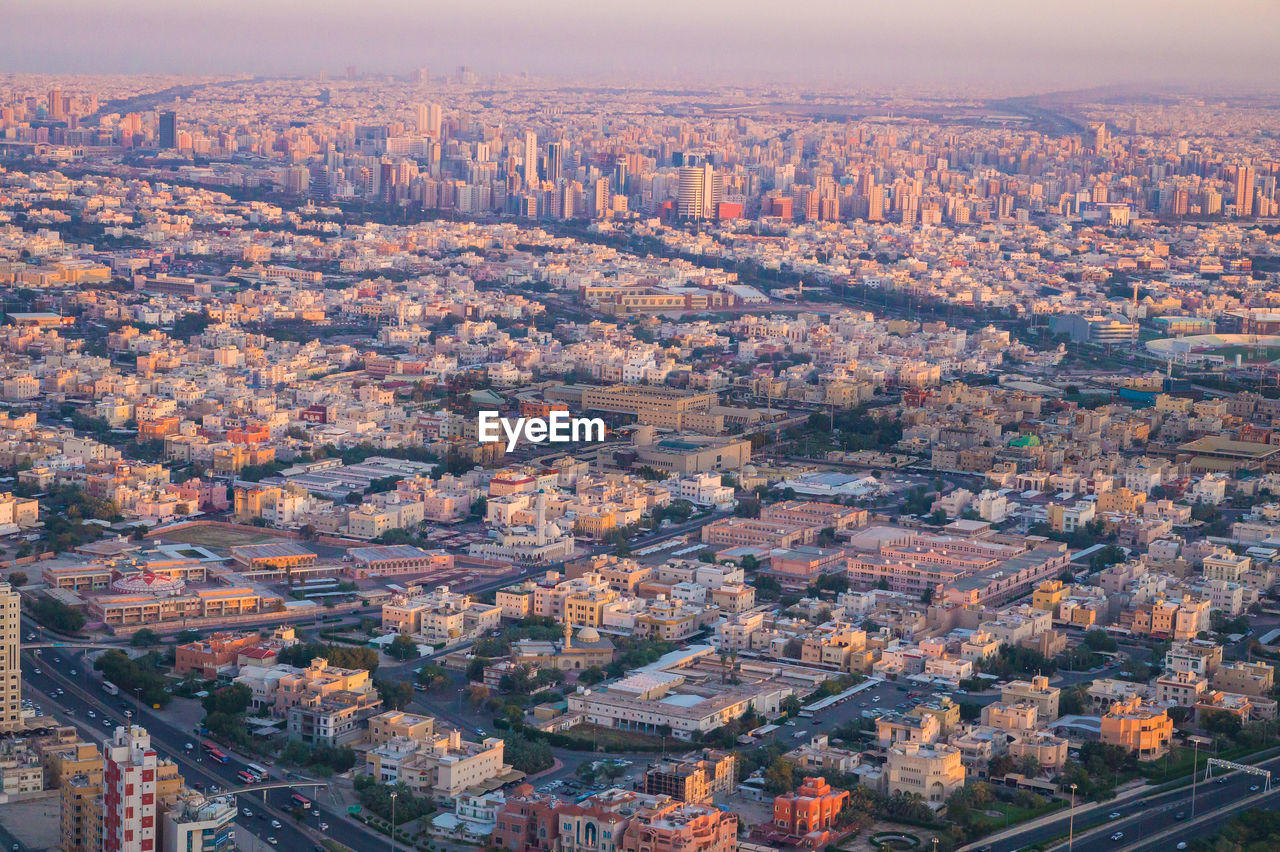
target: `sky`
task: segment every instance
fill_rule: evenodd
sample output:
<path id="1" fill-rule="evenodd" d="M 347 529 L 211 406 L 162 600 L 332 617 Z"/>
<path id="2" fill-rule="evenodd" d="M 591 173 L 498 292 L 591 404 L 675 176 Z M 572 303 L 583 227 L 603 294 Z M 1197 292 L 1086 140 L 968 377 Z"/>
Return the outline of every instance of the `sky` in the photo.
<path id="1" fill-rule="evenodd" d="M 439 76 L 466 64 L 482 75 L 526 73 L 543 78 L 640 84 L 733 82 L 861 88 L 979 89 L 1014 94 L 1119 84 L 1205 88 L 1224 93 L 1280 89 L 1274 46 L 1280 41 L 1280 3 L 1275 0 L 816 0 L 594 0 L 358 0 L 200 0 L 0 0 L 0 71 L 47 73 L 156 73 L 296 75 L 339 73 L 351 64 L 366 72 L 402 74 L 424 65 Z"/>

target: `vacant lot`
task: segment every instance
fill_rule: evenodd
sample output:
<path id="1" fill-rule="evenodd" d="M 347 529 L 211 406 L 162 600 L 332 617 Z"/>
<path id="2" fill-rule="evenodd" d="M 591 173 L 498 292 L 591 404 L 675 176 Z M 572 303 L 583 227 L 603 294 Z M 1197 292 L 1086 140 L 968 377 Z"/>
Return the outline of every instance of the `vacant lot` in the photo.
<path id="1" fill-rule="evenodd" d="M 268 530 L 231 530 L 223 528 L 206 526 L 196 526 L 179 530 L 163 532 L 158 538 L 165 542 L 177 542 L 193 544 L 224 552 L 230 548 L 236 546 L 290 541 L 285 537 L 273 535 Z"/>

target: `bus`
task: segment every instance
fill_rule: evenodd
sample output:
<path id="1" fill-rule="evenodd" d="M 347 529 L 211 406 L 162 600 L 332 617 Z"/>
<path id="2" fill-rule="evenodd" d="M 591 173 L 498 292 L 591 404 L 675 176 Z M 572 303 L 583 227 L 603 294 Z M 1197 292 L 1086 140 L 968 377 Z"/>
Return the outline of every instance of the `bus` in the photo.
<path id="1" fill-rule="evenodd" d="M 302 795 L 296 793 L 291 796 L 291 800 L 294 805 L 308 810 L 311 806 L 311 801 Z"/>
<path id="2" fill-rule="evenodd" d="M 237 773 L 237 777 L 243 784 L 250 785 L 256 783 L 258 780 L 253 774 L 245 770 L 241 770 Z"/>
<path id="3" fill-rule="evenodd" d="M 229 759 L 227 755 L 217 748 L 214 748 L 207 751 L 209 758 L 223 764 L 227 763 Z"/>
<path id="4" fill-rule="evenodd" d="M 201 749 L 206 753 L 207 753 L 216 749 L 216 746 L 210 741 L 201 741 Z"/>
<path id="5" fill-rule="evenodd" d="M 268 776 L 268 771 L 263 767 L 255 763 L 249 763 L 246 767 L 247 771 L 257 777 L 257 780 L 265 780 Z"/>
<path id="6" fill-rule="evenodd" d="M 119 695 L 119 688 L 113 683 L 103 680 L 102 687 L 103 691 L 110 695 Z"/>

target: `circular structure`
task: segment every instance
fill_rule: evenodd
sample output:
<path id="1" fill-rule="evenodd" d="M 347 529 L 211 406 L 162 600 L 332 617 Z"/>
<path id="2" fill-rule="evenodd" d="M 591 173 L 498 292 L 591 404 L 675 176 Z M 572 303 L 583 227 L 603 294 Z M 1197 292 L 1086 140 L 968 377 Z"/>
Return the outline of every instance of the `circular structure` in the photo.
<path id="1" fill-rule="evenodd" d="M 873 846 L 879 849 L 904 850 L 918 849 L 921 845 L 920 839 L 915 835 L 899 832 L 881 832 L 871 836 L 869 839 Z"/>
<path id="2" fill-rule="evenodd" d="M 128 594 L 145 593 L 155 595 L 175 595 L 181 592 L 185 587 L 185 581 L 145 571 L 140 571 L 123 575 L 112 582 L 111 587 L 113 591 Z"/>
<path id="3" fill-rule="evenodd" d="M 598 642 L 600 639 L 600 635 L 596 629 L 587 625 L 581 629 L 577 635 L 577 639 L 583 642 L 590 643 Z"/>

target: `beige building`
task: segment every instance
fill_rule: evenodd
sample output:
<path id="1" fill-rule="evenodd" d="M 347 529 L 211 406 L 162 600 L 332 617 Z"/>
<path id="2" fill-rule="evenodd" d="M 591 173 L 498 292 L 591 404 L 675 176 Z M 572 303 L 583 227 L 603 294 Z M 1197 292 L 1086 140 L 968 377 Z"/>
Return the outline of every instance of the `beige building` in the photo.
<path id="1" fill-rule="evenodd" d="M 1240 661 L 1223 663 L 1213 672 L 1212 688 L 1228 693 L 1242 694 L 1257 698 L 1264 698 L 1270 695 L 1275 686 L 1275 670 L 1271 665 L 1261 662 L 1253 663 Z"/>
<path id="2" fill-rule="evenodd" d="M 900 794 L 917 794 L 929 803 L 941 803 L 965 783 L 966 771 L 961 761 L 961 751 L 956 747 L 942 743 L 924 744 L 911 742 L 900 744 L 889 749 L 885 766 L 886 791 L 891 795 Z"/>
<path id="3" fill-rule="evenodd" d="M 1036 706 L 1038 717 L 1042 722 L 1048 722 L 1059 718 L 1059 710 L 1060 688 L 1049 685 L 1049 679 L 1044 676 L 1036 676 L 1030 682 L 1019 680 L 1008 682 L 1001 690 L 1001 702 L 1005 704 L 1030 703 Z"/>
<path id="4" fill-rule="evenodd" d="M 480 743 L 465 741 L 455 729 L 426 734 L 419 737 L 394 736 L 366 752 L 365 772 L 387 784 L 403 783 L 415 794 L 430 796 L 439 800 L 452 801 L 465 792 L 483 792 L 519 777 L 503 761 L 504 741 L 491 736 Z"/>
<path id="5" fill-rule="evenodd" d="M 8 583 L 0 583 L 0 734 L 21 731 L 24 727 L 21 712 L 21 663 L 20 659 L 21 641 L 21 609 L 19 593 Z"/>

